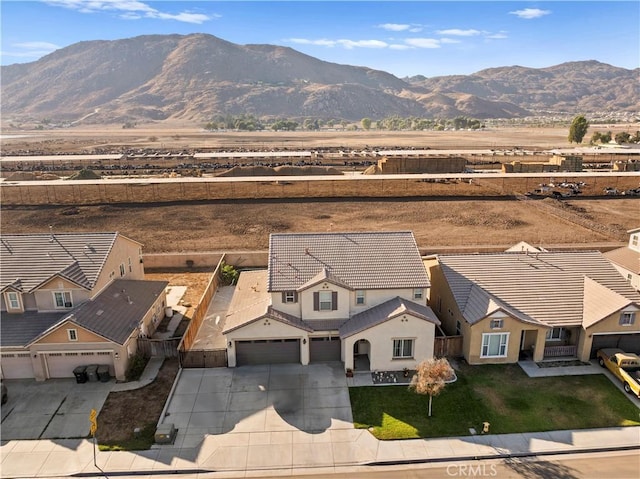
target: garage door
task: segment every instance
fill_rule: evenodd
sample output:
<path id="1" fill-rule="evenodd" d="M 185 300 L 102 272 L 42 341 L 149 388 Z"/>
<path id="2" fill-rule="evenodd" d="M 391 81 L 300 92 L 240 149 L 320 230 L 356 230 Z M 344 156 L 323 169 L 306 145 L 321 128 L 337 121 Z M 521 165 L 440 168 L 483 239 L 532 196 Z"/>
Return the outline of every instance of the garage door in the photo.
<path id="1" fill-rule="evenodd" d="M 2 370 L 2 377 L 6 379 L 18 379 L 33 378 L 34 374 L 32 362 L 30 357 L 30 353 L 16 353 L 12 354 L 8 353 L 3 353 L 0 357 L 0 366 Z"/>
<path id="2" fill-rule="evenodd" d="M 108 365 L 112 376 L 114 372 L 113 361 L 111 352 L 103 352 L 60 353 L 49 353 L 45 355 L 48 372 L 48 378 L 65 378 L 74 377 L 73 370 L 79 366 L 85 366 L 93 364 L 100 365 Z"/>
<path id="3" fill-rule="evenodd" d="M 633 333 L 635 334 L 603 335 L 594 335 L 593 338 L 591 354 L 591 358 L 595 358 L 598 349 L 607 348 L 619 348 L 626 352 L 632 352 L 640 354 L 640 333 Z"/>
<path id="4" fill-rule="evenodd" d="M 341 342 L 339 337 L 312 337 L 310 340 L 310 362 L 335 361 L 341 361 Z"/>
<path id="5" fill-rule="evenodd" d="M 289 363 L 300 363 L 300 339 L 281 339 L 278 340 L 235 341 L 237 366 L 247 365 Z"/>

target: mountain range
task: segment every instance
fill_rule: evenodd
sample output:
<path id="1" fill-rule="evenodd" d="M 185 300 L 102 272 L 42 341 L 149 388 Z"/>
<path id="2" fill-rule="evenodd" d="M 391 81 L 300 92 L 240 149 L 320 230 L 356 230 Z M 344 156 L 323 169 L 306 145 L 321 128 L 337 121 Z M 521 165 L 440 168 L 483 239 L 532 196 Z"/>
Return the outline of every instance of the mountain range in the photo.
<path id="1" fill-rule="evenodd" d="M 367 117 L 375 120 L 397 115 L 402 117 L 447 118 L 462 116 L 477 118 L 515 118 L 553 113 L 569 114 L 610 111 L 636 111 L 640 101 L 638 82 L 639 69 L 629 70 L 594 61 L 572 62 L 540 69 L 517 66 L 486 69 L 470 75 L 432 77 L 417 76 L 402 79 L 383 71 L 322 61 L 287 47 L 271 45 L 238 45 L 204 33 L 187 35 L 150 35 L 120 40 L 80 42 L 58 50 L 34 62 L 1 66 L 0 99 L 4 118 L 53 118 L 58 120 L 109 123 L 171 119 L 206 121 L 215 115 L 233 115 L 248 114 L 263 118 L 311 118 L 357 120 Z"/>

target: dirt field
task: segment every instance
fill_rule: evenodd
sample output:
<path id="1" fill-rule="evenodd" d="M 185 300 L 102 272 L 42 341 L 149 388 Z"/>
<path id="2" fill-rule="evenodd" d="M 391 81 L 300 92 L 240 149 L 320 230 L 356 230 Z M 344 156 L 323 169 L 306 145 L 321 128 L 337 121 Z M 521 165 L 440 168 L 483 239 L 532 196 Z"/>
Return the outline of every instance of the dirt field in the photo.
<path id="1" fill-rule="evenodd" d="M 510 245 L 522 240 L 539 245 L 625 241 L 625 231 L 638 226 L 640 222 L 640 198 L 579 199 L 561 202 L 549 199 L 524 202 L 506 199 L 466 200 L 452 198 L 444 200 L 414 199 L 393 199 L 373 201 L 321 201 L 291 200 L 233 201 L 186 204 L 91 206 L 77 208 L 78 214 L 68 215 L 66 207 L 2 207 L 1 224 L 3 233 L 47 232 L 52 225 L 54 232 L 118 231 L 144 244 L 144 251 L 148 253 L 191 251 L 267 250 L 269 234 L 280 232 L 358 231 L 385 230 L 413 230 L 420 248 L 443 246 Z M 606 231 L 594 231 L 548 213 L 555 209 L 567 216 L 605 225 Z M 542 210 L 536 207 L 538 201 L 545 201 L 549 209 Z"/>

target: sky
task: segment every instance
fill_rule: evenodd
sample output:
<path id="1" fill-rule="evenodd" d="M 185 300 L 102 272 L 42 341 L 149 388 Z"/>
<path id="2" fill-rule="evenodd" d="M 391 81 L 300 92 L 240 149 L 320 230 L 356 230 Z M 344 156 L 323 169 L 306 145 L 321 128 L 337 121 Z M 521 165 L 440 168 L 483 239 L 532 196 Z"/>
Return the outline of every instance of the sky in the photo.
<path id="1" fill-rule="evenodd" d="M 596 60 L 629 69 L 640 67 L 640 4 L 639 0 L 615 1 L 455 1 L 260 1 L 42 0 L 38 1 L 0 0 L 0 63 L 4 65 L 35 61 L 53 51 L 81 41 L 94 40 L 113 40 L 151 34 L 174 34 L 207 33 L 237 44 L 269 44 L 289 47 L 322 60 L 383 70 L 401 78 L 416 75 L 432 76 L 470 74 L 486 68 L 517 65 L 535 68 L 548 67 L 569 61 Z"/>

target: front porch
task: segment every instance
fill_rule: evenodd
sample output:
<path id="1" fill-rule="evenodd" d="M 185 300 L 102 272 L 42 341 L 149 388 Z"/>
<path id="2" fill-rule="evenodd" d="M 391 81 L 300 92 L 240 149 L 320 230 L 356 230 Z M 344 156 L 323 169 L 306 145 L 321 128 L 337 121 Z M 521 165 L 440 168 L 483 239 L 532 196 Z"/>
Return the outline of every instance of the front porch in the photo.
<path id="1" fill-rule="evenodd" d="M 522 330 L 521 346 L 519 360 L 531 360 L 538 362 L 560 360 L 573 360 L 578 359 L 578 348 L 580 333 L 579 328 L 554 328 L 545 331 L 541 330 Z"/>

